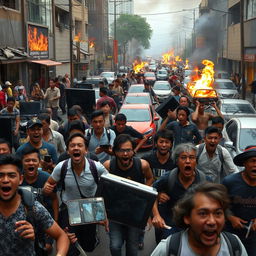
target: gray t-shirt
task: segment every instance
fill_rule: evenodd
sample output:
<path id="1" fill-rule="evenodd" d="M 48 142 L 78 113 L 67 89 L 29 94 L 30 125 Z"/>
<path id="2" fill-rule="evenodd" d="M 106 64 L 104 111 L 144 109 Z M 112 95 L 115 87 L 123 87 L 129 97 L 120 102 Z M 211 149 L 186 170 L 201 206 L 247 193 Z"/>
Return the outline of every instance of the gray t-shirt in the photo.
<path id="1" fill-rule="evenodd" d="M 87 197 L 92 197 L 96 194 L 97 185 L 94 180 L 94 178 L 89 167 L 90 167 L 88 160 L 85 157 L 85 168 L 81 173 L 79 177 L 76 173 L 76 178 L 80 189 L 82 194 Z M 71 167 L 71 159 L 68 159 L 67 171 L 64 182 L 65 182 L 65 189 L 62 193 L 62 196 L 63 202 L 70 200 L 80 199 L 81 198 Z M 57 182 L 59 182 L 61 177 L 61 168 L 64 162 L 65 161 L 62 161 L 55 167 L 51 175 L 52 178 Z M 109 173 L 108 172 L 103 165 L 99 162 L 95 162 L 95 165 L 98 172 L 98 177 L 99 177 L 103 174 Z"/>
<path id="2" fill-rule="evenodd" d="M 17 232 L 15 232 L 16 227 L 15 224 L 18 221 L 22 220 L 26 220 L 27 217 L 24 205 L 21 203 L 15 213 L 10 216 L 6 218 L 0 214 L 0 255 L 11 256 L 15 255 L 18 256 L 22 256 L 26 255 L 28 256 L 32 256 L 36 255 L 34 249 L 34 241 L 27 239 L 21 238 Z M 34 215 L 34 219 L 37 224 L 37 230 L 44 231 L 51 227 L 54 222 L 50 214 L 39 202 L 35 201 L 33 208 Z"/>
<path id="3" fill-rule="evenodd" d="M 101 145 L 109 145 L 113 146 L 113 143 L 116 136 L 114 131 L 110 129 L 109 128 L 110 136 L 110 141 L 107 134 L 106 128 L 104 128 L 104 131 L 100 139 L 97 138 L 94 133 L 93 129 L 90 128 L 85 131 L 85 136 L 88 136 L 88 132 L 89 130 L 91 134 L 89 143 L 88 150 L 90 152 L 95 153 L 95 149 Z M 111 156 L 108 154 L 104 152 L 97 154 L 97 156 L 100 162 L 103 163 L 106 161 L 111 159 Z"/>
<path id="4" fill-rule="evenodd" d="M 181 251 L 179 255 L 194 256 L 200 256 L 193 251 L 189 245 L 188 238 L 188 230 L 187 230 L 182 234 L 181 241 Z M 167 254 L 167 245 L 169 245 L 169 243 L 170 235 L 167 239 L 163 239 L 158 245 L 152 253 L 151 256 L 170 256 L 168 255 Z M 220 237 L 221 239 L 221 245 L 219 250 L 216 256 L 230 256 L 229 249 L 224 237 L 223 237 L 222 233 Z M 238 239 L 240 246 L 242 250 L 241 256 L 248 256 L 246 251 L 242 243 L 238 237 L 236 236 L 237 240 Z"/>

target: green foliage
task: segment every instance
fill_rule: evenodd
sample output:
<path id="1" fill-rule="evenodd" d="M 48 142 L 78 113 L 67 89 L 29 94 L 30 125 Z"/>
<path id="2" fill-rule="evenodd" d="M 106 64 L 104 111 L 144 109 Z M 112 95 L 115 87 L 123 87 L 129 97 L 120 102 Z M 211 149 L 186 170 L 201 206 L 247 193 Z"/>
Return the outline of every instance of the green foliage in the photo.
<path id="1" fill-rule="evenodd" d="M 126 45 L 130 40 L 135 39 L 146 49 L 150 48 L 150 43 L 149 41 L 152 35 L 152 30 L 150 26 L 147 22 L 146 19 L 138 15 L 121 14 L 117 20 L 116 23 L 116 35 L 117 39 L 121 45 Z M 114 26 L 112 23 L 112 29 L 114 35 Z"/>

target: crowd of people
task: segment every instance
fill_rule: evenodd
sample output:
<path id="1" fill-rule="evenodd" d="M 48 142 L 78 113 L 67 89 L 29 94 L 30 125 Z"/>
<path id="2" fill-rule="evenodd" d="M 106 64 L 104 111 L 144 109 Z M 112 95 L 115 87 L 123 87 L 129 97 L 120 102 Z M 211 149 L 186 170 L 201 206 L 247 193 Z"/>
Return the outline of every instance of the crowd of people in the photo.
<path id="1" fill-rule="evenodd" d="M 19 100 L 37 100 L 42 102 L 40 113 L 26 123 L 26 137 L 21 141 L 19 137 L 20 116 L 14 91 L 12 95 L 8 94 L 10 83 L 5 83 L 0 91 L 1 115 L 7 114 L 14 117 L 12 126 L 13 140 L 0 139 L 0 237 L 0 247 L 4 255 L 49 255 L 54 249 L 54 241 L 56 241 L 56 255 L 79 255 L 77 241 L 86 252 L 92 252 L 99 243 L 96 224 L 91 224 L 74 226 L 70 225 L 67 207 L 67 202 L 71 200 L 95 197 L 101 175 L 111 173 L 155 188 L 159 192 L 147 225 L 154 225 L 156 246 L 152 256 L 173 255 L 256 255 L 256 223 L 255 219 L 256 195 L 256 146 L 251 145 L 233 159 L 224 145 L 225 140 L 222 136 L 224 121 L 222 114 L 215 103 L 211 106 L 216 110 L 216 116 L 205 111 L 207 104 L 196 101 L 196 107 L 192 110 L 188 97 L 182 94 L 179 79 L 180 74 L 171 74 L 169 81 L 179 105 L 174 111 L 169 111 L 154 137 L 154 145 L 152 151 L 141 153 L 142 157 L 135 156 L 142 145 L 147 141 L 147 137 L 128 125 L 126 116 L 118 112 L 124 95 L 131 84 L 144 82 L 146 92 L 157 98 L 153 93 L 152 87 L 143 80 L 143 76 L 131 73 L 119 76 L 107 88 L 103 83 L 99 83 L 100 97 L 89 121 L 79 105 L 75 105 L 66 111 L 66 103 L 62 98 L 62 89 L 68 87 L 67 78 L 49 80 L 49 88 L 44 92 L 36 84 L 29 95 L 18 87 Z M 121 256 L 125 244 L 126 256 L 136 256 L 144 247 L 144 230 L 107 220 L 101 223 L 109 234 L 110 242 L 109 249 L 112 256 Z M 22 188 L 27 186 L 35 189 L 35 199 Z M 58 115 L 59 107 L 64 115 L 67 111 L 67 121 L 61 120 Z"/>

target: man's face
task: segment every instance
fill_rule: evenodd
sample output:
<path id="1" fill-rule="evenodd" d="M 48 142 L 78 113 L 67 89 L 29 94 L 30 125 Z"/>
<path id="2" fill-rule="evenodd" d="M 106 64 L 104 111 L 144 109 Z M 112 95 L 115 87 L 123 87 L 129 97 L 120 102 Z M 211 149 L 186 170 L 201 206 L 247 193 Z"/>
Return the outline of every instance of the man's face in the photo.
<path id="1" fill-rule="evenodd" d="M 193 176 L 194 176 L 196 164 L 196 152 L 193 150 L 189 152 L 184 152 L 180 153 L 179 157 L 178 158 L 177 164 L 180 172 L 182 176 L 187 177 L 185 178 L 189 178 Z"/>
<path id="2" fill-rule="evenodd" d="M 246 160 L 245 159 L 244 165 L 245 169 L 245 173 L 248 178 L 255 181 L 256 179 L 256 157 L 252 157 L 250 158 Z"/>
<path id="3" fill-rule="evenodd" d="M 116 151 L 115 152 L 116 157 L 119 162 L 121 166 L 125 167 L 129 167 L 130 163 L 131 164 L 134 153 L 133 146 L 132 148 L 132 143 L 129 141 L 126 142 L 120 145 L 120 148 Z"/>
<path id="4" fill-rule="evenodd" d="M 197 193 L 194 197 L 194 207 L 191 212 L 190 216 L 184 217 L 184 222 L 190 226 L 189 231 L 189 239 L 194 246 L 199 247 L 210 247 L 214 246 L 218 243 L 220 235 L 225 223 L 225 219 L 224 212 L 219 202 L 201 193 Z"/>
<path id="5" fill-rule="evenodd" d="M 15 103 L 14 101 L 8 101 L 7 104 L 7 109 L 13 110 Z"/>
<path id="6" fill-rule="evenodd" d="M 56 86 L 55 85 L 54 81 L 50 80 L 49 84 L 52 89 Z"/>
<path id="7" fill-rule="evenodd" d="M 217 133 L 209 133 L 211 134 L 207 134 L 204 138 L 205 143 L 206 145 L 206 149 L 210 152 L 215 152 L 216 149 L 219 142 L 220 142 L 220 138 L 221 139 L 219 134 Z"/>
<path id="8" fill-rule="evenodd" d="M 15 196 L 16 195 L 18 186 L 22 183 L 23 179 L 23 178 L 22 174 L 21 176 L 16 166 L 11 164 L 7 164 L 5 165 L 1 165 L 0 168 L 0 200 L 3 201 L 7 202 L 12 200 Z"/>
<path id="9" fill-rule="evenodd" d="M 102 107 L 101 106 L 101 110 L 102 110 L 104 114 L 108 115 L 109 114 L 111 109 L 109 105 L 108 104 L 106 105 Z"/>
<path id="10" fill-rule="evenodd" d="M 43 130 L 42 126 L 38 125 L 35 125 L 31 127 L 32 128 L 27 129 L 27 133 L 30 139 L 33 143 L 38 143 L 42 140 Z"/>
<path id="11" fill-rule="evenodd" d="M 94 118 L 93 119 L 91 123 L 91 124 L 93 128 L 96 132 L 101 132 L 103 130 L 105 122 L 104 119 L 103 115 L 99 115 L 101 116 L 98 116 Z"/>
<path id="12" fill-rule="evenodd" d="M 205 106 L 205 104 L 204 103 L 200 103 L 199 106 L 199 111 L 202 111 L 203 113 Z"/>
<path id="13" fill-rule="evenodd" d="M 157 150 L 161 155 L 165 155 L 169 152 L 172 147 L 172 143 L 169 139 L 165 138 L 159 137 L 156 143 Z"/>
<path id="14" fill-rule="evenodd" d="M 116 130 L 120 133 L 122 133 L 125 129 L 126 125 L 126 121 L 117 121 L 115 122 L 116 126 Z"/>
<path id="15" fill-rule="evenodd" d="M 27 176 L 31 177 L 35 177 L 37 174 L 38 169 L 39 167 L 40 161 L 39 157 L 37 153 L 32 153 L 30 154 L 24 155 L 23 160 L 22 158 L 23 169 L 26 175 Z"/>
<path id="16" fill-rule="evenodd" d="M 10 149 L 6 143 L 2 143 L 1 145 L 0 143 L 0 155 L 3 154 L 10 154 L 11 153 Z"/>
<path id="17" fill-rule="evenodd" d="M 70 155 L 71 159 L 74 164 L 79 164 L 83 163 L 85 155 L 86 155 L 87 151 L 87 146 L 86 148 L 85 143 L 82 137 L 77 136 L 79 137 L 75 137 L 69 142 L 68 149 L 68 154 Z"/>
<path id="18" fill-rule="evenodd" d="M 187 113 L 183 110 L 179 110 L 177 113 L 177 119 L 181 122 L 186 122 L 187 120 Z"/>
<path id="19" fill-rule="evenodd" d="M 68 121 L 71 122 L 76 120 L 80 120 L 80 117 L 77 115 L 73 115 L 75 116 L 68 116 Z"/>
<path id="20" fill-rule="evenodd" d="M 41 120 L 43 126 L 42 127 L 44 133 L 48 131 L 49 130 L 49 126 L 51 126 L 45 121 L 47 120 Z"/>
<path id="21" fill-rule="evenodd" d="M 180 106 L 188 107 L 188 101 L 186 97 L 181 97 L 179 101 Z"/>

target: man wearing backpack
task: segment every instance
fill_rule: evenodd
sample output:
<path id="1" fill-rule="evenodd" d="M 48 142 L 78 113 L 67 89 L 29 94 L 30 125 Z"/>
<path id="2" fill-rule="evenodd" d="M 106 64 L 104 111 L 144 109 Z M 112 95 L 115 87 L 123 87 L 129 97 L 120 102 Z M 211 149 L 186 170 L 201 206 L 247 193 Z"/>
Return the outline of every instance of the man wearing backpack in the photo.
<path id="1" fill-rule="evenodd" d="M 99 177 L 107 171 L 102 164 L 86 158 L 87 148 L 88 143 L 82 133 L 74 133 L 67 139 L 67 148 L 70 159 L 60 162 L 54 169 L 44 187 L 44 191 L 47 195 L 52 192 L 58 182 L 61 186 L 61 195 L 62 203 L 59 216 L 59 223 L 62 228 L 68 228 L 69 232 L 75 234 L 82 248 L 86 251 L 93 251 L 98 243 L 96 235 L 96 224 L 91 224 L 76 226 L 70 226 L 66 204 L 67 201 L 72 200 L 94 197 L 97 187 Z M 72 244 L 68 255 L 78 255 L 77 249 Z"/>
<path id="2" fill-rule="evenodd" d="M 198 147 L 197 160 L 197 168 L 207 176 L 211 178 L 212 182 L 220 183 L 224 177 L 230 174 L 238 171 L 227 149 L 218 144 L 221 139 L 221 131 L 216 127 L 211 126 L 206 128 L 205 132 L 204 143 L 197 146 Z"/>
<path id="3" fill-rule="evenodd" d="M 104 127 L 105 125 L 104 113 L 100 110 L 97 110 L 92 113 L 91 118 L 91 124 L 92 128 L 87 129 L 86 132 L 85 136 L 87 137 L 88 145 L 88 151 L 96 154 L 100 162 L 103 163 L 108 160 L 109 160 L 112 154 L 112 148 L 114 140 L 116 136 L 113 130 Z"/>
<path id="4" fill-rule="evenodd" d="M 226 227 L 227 231 L 231 232 L 235 234 L 240 238 L 244 245 L 246 249 L 249 256 L 256 256 L 256 188 L 256 145 L 253 146 L 249 146 L 245 149 L 243 153 L 237 155 L 234 159 L 234 163 L 238 166 L 244 167 L 243 171 L 225 177 L 222 183 L 227 189 L 231 202 L 230 213 Z"/>
<path id="5" fill-rule="evenodd" d="M 139 158 L 134 157 L 134 152 L 135 144 L 131 137 L 127 134 L 122 134 L 117 136 L 114 142 L 113 150 L 115 157 L 112 159 L 105 162 L 104 165 L 109 171 L 111 173 L 137 182 L 144 183 L 150 186 L 153 182 L 153 175 L 148 162 Z M 110 247 L 111 255 L 116 256 L 122 256 L 122 247 L 125 240 L 126 243 L 126 256 L 137 256 L 138 251 L 139 237 L 141 230 L 137 228 L 124 225 L 110 221 L 109 230 L 110 228 Z M 131 207 L 129 204 L 127 207 Z"/>
<path id="6" fill-rule="evenodd" d="M 226 255 L 243 256 L 247 256 L 246 250 L 238 237 L 230 233 L 222 231 L 224 227 L 226 217 L 228 213 L 228 207 L 229 201 L 226 189 L 223 185 L 205 182 L 194 186 L 189 189 L 182 199 L 178 202 L 174 208 L 174 220 L 177 226 L 183 229 L 183 231 L 176 233 L 161 241 L 150 256 L 180 256 L 187 255 L 191 256 L 202 255 L 221 256 Z"/>
<path id="7" fill-rule="evenodd" d="M 44 232 L 56 240 L 57 250 L 56 256 L 65 256 L 68 250 L 69 244 L 69 239 L 65 233 L 52 218 L 48 212 L 39 202 L 35 201 L 32 194 L 28 191 L 24 191 L 18 188 L 23 180 L 21 160 L 10 154 L 0 155 L 0 235 L 0 255 L 14 255 L 21 256 L 28 255 L 35 256 L 35 239 L 37 232 Z"/>
<path id="8" fill-rule="evenodd" d="M 172 219 L 172 209 L 177 201 L 182 197 L 189 187 L 195 184 L 202 182 L 206 180 L 206 176 L 201 172 L 196 169 L 196 156 L 197 148 L 193 144 L 189 143 L 184 143 L 178 145 L 174 150 L 172 154 L 172 158 L 177 167 L 169 172 L 167 172 L 154 182 L 153 187 L 157 188 L 158 194 L 158 199 L 155 203 L 153 209 L 153 218 L 152 222 L 155 227 L 162 229 L 162 236 L 156 237 L 158 244 L 161 239 L 165 238 L 171 234 L 181 230 L 177 227 L 176 227 Z M 172 227 L 171 229 L 168 227 Z"/>

